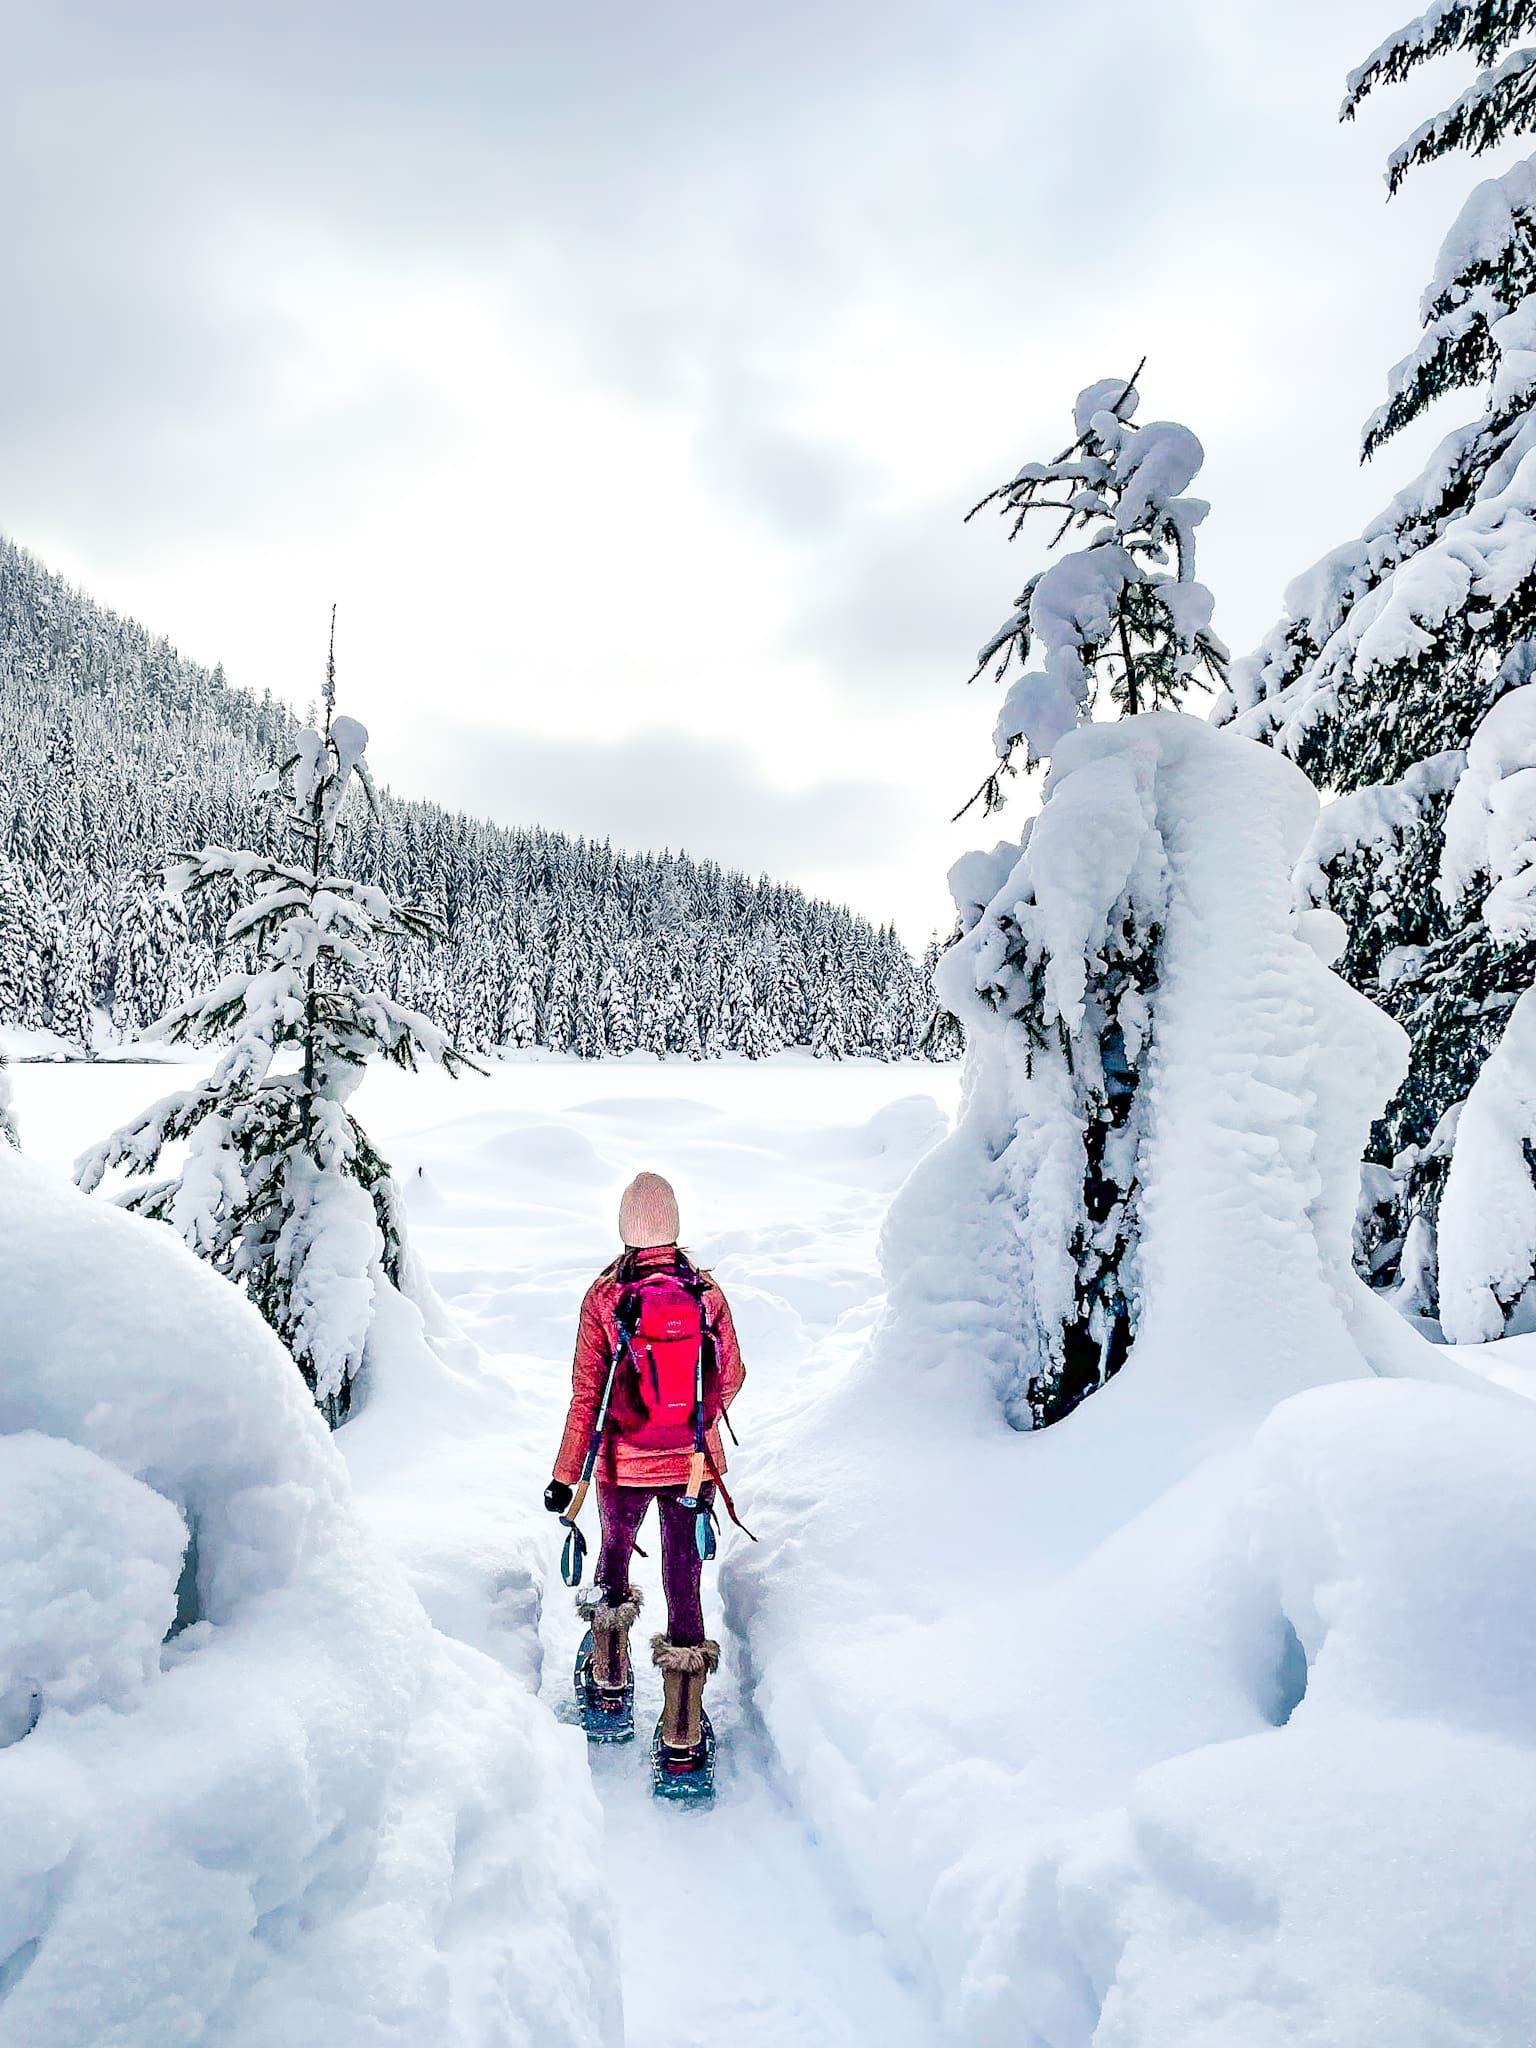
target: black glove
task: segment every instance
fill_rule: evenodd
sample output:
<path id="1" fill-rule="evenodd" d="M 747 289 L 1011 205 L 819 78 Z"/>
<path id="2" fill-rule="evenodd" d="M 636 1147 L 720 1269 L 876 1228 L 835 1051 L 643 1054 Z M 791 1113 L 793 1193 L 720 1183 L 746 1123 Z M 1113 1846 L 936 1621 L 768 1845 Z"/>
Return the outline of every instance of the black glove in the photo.
<path id="1" fill-rule="evenodd" d="M 573 1499 L 573 1489 L 568 1485 L 556 1479 L 551 1479 L 544 1492 L 544 1506 L 550 1513 L 563 1514 Z"/>

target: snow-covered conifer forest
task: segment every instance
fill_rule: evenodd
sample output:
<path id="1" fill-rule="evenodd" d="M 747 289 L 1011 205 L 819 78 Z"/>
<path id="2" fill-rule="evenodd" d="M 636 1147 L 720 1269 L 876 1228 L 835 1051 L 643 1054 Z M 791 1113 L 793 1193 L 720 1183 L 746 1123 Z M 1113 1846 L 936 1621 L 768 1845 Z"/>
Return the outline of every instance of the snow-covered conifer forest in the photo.
<path id="1" fill-rule="evenodd" d="M 703 1058 L 812 1046 L 825 1058 L 951 1056 L 959 1044 L 933 1014 L 929 980 L 895 932 L 766 878 L 755 881 L 680 850 L 623 852 L 528 826 L 500 826 L 383 794 L 378 815 L 350 816 L 340 852 L 350 872 L 427 912 L 435 929 L 390 951 L 390 993 L 471 1050 L 537 1045 L 590 1058 L 640 1051 Z M 218 892 L 186 905 L 164 891 L 164 868 L 206 844 L 247 845 L 262 823 L 254 787 L 299 729 L 285 705 L 234 686 L 67 586 L 12 542 L 0 537 L 0 1024 L 51 1032 L 79 1051 L 133 1036 L 181 998 L 211 986 L 228 964 Z"/>
<path id="2" fill-rule="evenodd" d="M 0 2048 L 1529 2048 L 1536 2039 L 1536 0 L 1435 0 L 1347 78 L 1345 136 L 1416 91 L 1388 194 L 1438 176 L 1450 231 L 1363 443 L 1388 507 L 1290 581 L 1276 514 L 1252 541 L 1281 617 L 1253 652 L 1229 651 L 1217 483 L 1221 392 L 1158 416 L 1170 378 L 1152 347 L 1076 362 L 1050 403 L 974 448 L 975 479 L 951 509 L 1001 579 L 935 679 L 964 744 L 934 809 L 968 820 L 952 927 L 920 964 L 893 926 L 703 858 L 486 823 L 376 787 L 365 679 L 331 660 L 305 714 L 184 661 L 0 542 Z M 584 1443 L 610 1521 L 656 1332 L 619 1257 L 635 1176 L 665 1174 L 627 1243 L 696 1305 L 684 1511 L 706 1501 L 707 1360 L 719 1365 L 728 1303 L 747 1378 L 730 1409 L 730 1515 L 685 1538 L 644 1525 L 629 1588 L 595 1587 L 598 1506 L 560 1477 L 562 1430 Z M 634 1742 L 597 1712 L 597 1639 L 655 1630 L 655 1668 L 632 1646 Z M 698 1680 L 715 1744 L 676 1732 L 680 1679 Z M 676 1626 L 690 1560 L 702 1562 L 703 1635 Z M 1161 251 L 1180 234 L 1174 183 L 1152 227 Z M 1355 345 L 1346 304 L 1328 309 L 1328 350 Z"/>

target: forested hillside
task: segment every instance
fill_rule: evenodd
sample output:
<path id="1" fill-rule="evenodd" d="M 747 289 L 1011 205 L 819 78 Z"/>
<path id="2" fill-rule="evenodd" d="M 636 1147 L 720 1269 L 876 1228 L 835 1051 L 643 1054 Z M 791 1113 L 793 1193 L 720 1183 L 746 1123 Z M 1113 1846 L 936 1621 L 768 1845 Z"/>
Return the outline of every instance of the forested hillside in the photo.
<path id="1" fill-rule="evenodd" d="M 592 1057 L 640 1049 L 705 1057 L 806 1045 L 822 1056 L 948 1054 L 954 1034 L 930 1031 L 931 982 L 898 937 L 839 906 L 675 852 L 630 854 L 535 827 L 504 827 L 384 794 L 377 825 L 362 812 L 344 829 L 346 871 L 436 913 L 443 939 L 395 946 L 385 970 L 393 993 L 474 1049 L 539 1044 Z M 251 790 L 297 727 L 286 705 L 238 688 L 85 597 L 0 538 L 0 1023 L 50 1029 L 84 1047 L 103 1025 L 126 1037 L 230 964 L 219 951 L 226 904 L 211 894 L 184 908 L 162 891 L 159 869 L 170 855 L 207 844 L 259 845 L 268 826 Z"/>

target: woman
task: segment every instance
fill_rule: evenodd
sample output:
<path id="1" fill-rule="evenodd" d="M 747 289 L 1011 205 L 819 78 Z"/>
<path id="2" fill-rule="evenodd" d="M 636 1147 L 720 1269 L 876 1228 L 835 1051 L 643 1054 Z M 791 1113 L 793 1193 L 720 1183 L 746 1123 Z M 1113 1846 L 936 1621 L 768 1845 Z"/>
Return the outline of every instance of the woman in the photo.
<path id="1" fill-rule="evenodd" d="M 710 1515 L 725 1464 L 718 1423 L 743 1383 L 744 1373 L 729 1307 L 717 1283 L 694 1267 L 678 1244 L 679 1216 L 672 1186 L 655 1173 L 641 1173 L 623 1193 L 618 1219 L 625 1252 L 597 1278 L 583 1300 L 573 1367 L 573 1392 L 545 1506 L 561 1515 L 570 1506 L 607 1390 L 609 1401 L 595 1468 L 602 1536 L 596 1588 L 577 1598 L 593 1635 L 590 1665 L 583 1676 L 589 1735 L 624 1740 L 632 1733 L 632 1683 L 628 1641 L 642 1598 L 630 1582 L 630 1565 L 639 1528 L 653 1500 L 658 1504 L 668 1630 L 652 1638 L 652 1660 L 664 1675 L 664 1701 L 657 1767 L 675 1779 L 702 1772 L 707 1764 L 702 1698 L 705 1681 L 718 1665 L 719 1645 L 705 1638 L 700 1593 L 699 1514 Z M 706 1476 L 695 1501 L 689 1480 Z M 703 1463 L 694 1469 L 700 1437 Z"/>

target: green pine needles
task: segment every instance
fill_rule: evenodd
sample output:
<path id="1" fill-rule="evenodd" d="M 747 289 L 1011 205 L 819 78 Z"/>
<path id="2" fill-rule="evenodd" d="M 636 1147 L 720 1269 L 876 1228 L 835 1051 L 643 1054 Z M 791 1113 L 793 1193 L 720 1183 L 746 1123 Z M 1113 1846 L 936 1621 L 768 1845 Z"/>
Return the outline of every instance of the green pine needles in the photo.
<path id="1" fill-rule="evenodd" d="M 1443 397 L 1480 392 L 1482 411 L 1446 435 L 1425 469 L 1370 526 L 1291 585 L 1285 618 L 1252 658 L 1235 665 L 1224 715 L 1287 752 L 1337 800 L 1325 812 L 1300 877 L 1303 900 L 1332 907 L 1350 929 L 1342 972 L 1404 1025 L 1411 1040 L 1411 1072 L 1375 1130 L 1357 1247 L 1363 1271 L 1413 1313 L 1441 1314 L 1440 1199 L 1455 1169 L 1461 1113 L 1536 971 L 1536 945 L 1507 917 L 1495 932 L 1485 915 L 1486 872 L 1445 862 L 1446 828 L 1475 741 L 1496 703 L 1532 682 L 1536 628 L 1536 159 L 1525 160 L 1474 188 L 1445 241 L 1421 303 L 1421 339 L 1390 375 L 1387 398 L 1363 430 L 1366 459 Z M 1462 53 L 1482 67 L 1469 86 L 1390 155 L 1386 176 L 1393 194 L 1413 167 L 1461 151 L 1472 156 L 1536 128 L 1536 43 L 1536 0 L 1440 1 L 1386 40 L 1349 79 L 1345 119 L 1379 86 L 1400 82 L 1431 59 Z M 1469 1232 L 1459 1233 L 1456 1261 L 1476 1263 Z M 1511 1302 L 1520 1286 L 1499 1280 Z M 1482 1284 L 1463 1273 L 1458 1290 Z"/>

